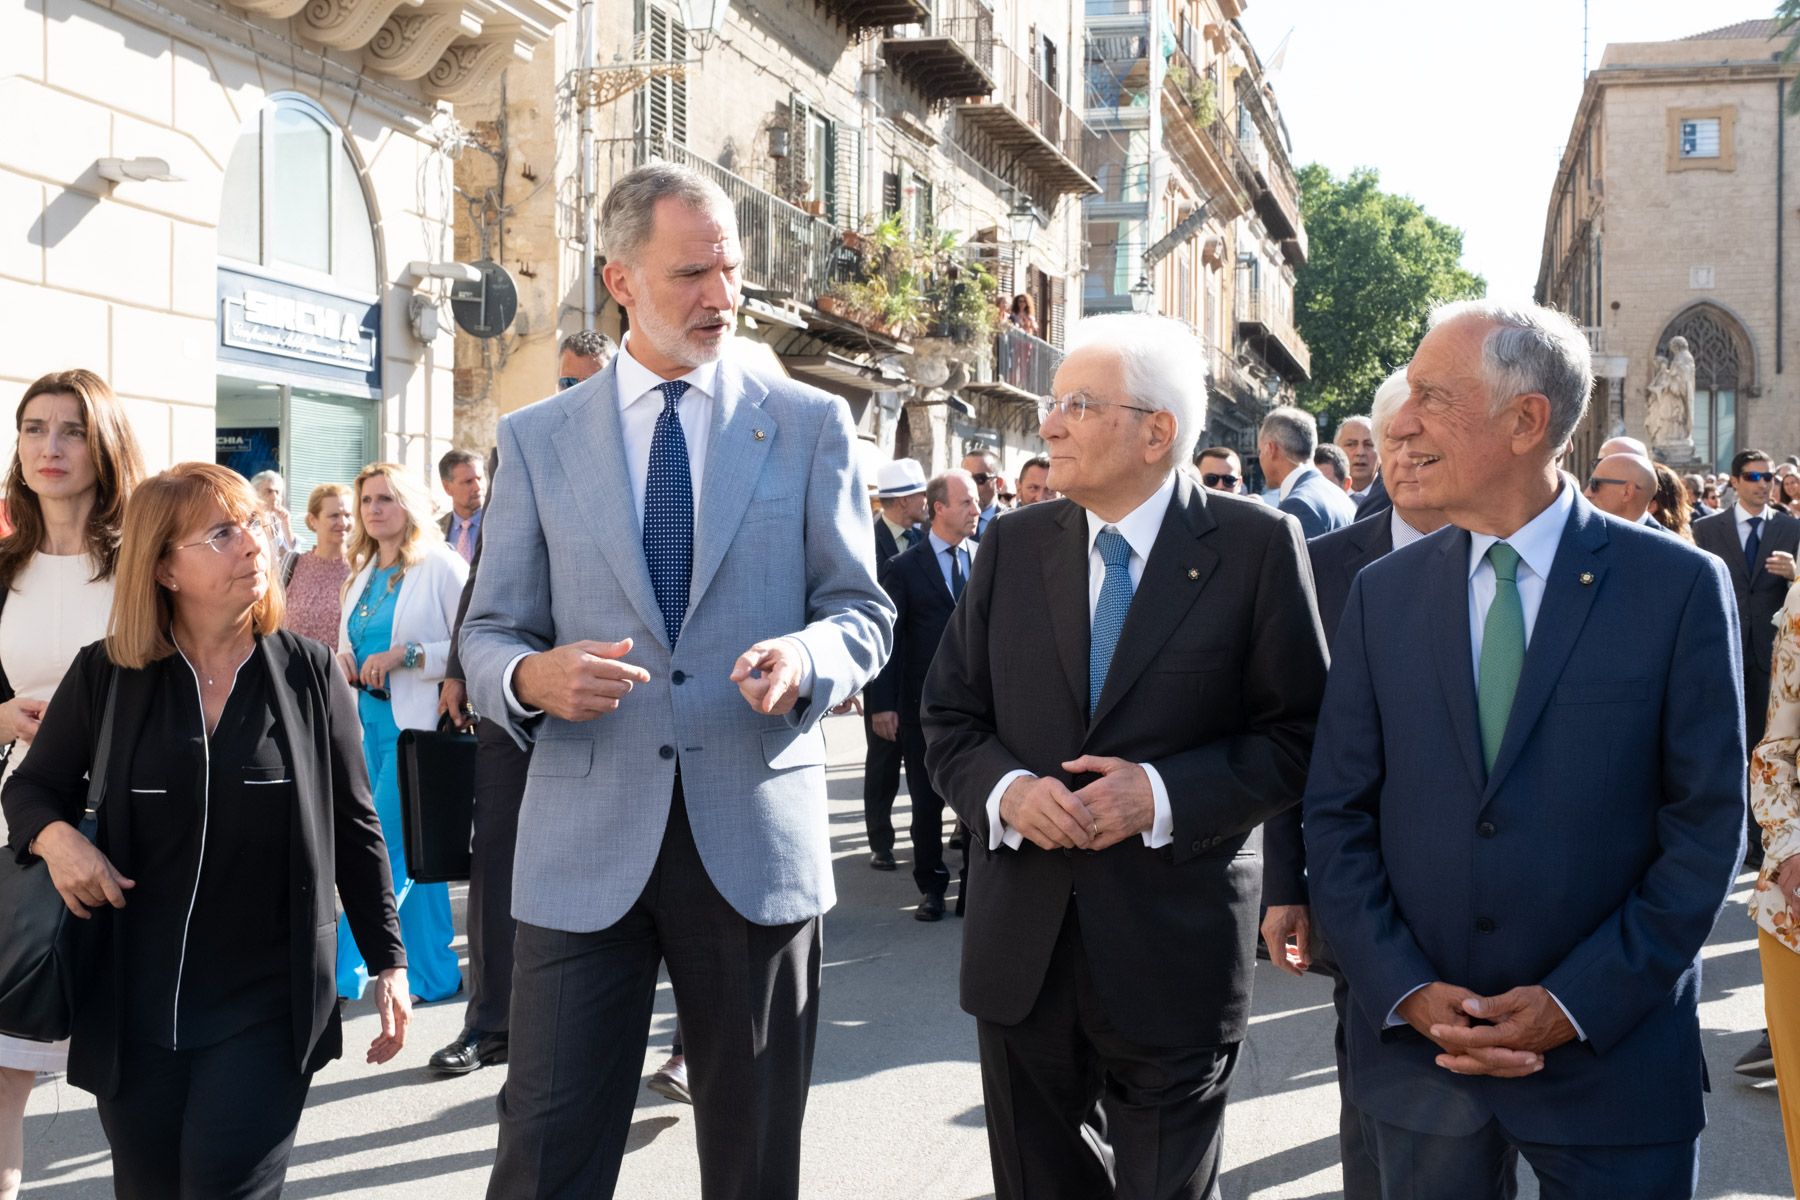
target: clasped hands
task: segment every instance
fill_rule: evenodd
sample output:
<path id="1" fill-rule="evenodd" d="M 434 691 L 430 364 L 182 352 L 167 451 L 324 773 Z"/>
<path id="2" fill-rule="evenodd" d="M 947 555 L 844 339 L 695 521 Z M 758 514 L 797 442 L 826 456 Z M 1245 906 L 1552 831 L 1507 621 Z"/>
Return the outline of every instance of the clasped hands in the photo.
<path id="1" fill-rule="evenodd" d="M 1056 777 L 1020 777 L 1009 784 L 1000 801 L 1000 815 L 1005 824 L 1042 849 L 1101 850 L 1151 829 L 1155 818 L 1155 802 L 1149 779 L 1141 765 L 1121 759 L 1087 755 L 1060 765 L 1071 774 L 1096 773 L 1101 776 L 1073 793 Z"/>
<path id="2" fill-rule="evenodd" d="M 631 651 L 634 642 L 629 638 L 616 642 L 580 641 L 524 657 L 513 674 L 514 692 L 521 704 L 567 721 L 585 721 L 616 711 L 635 685 L 650 681 L 649 671 L 621 660 Z M 729 677 L 755 712 L 778 716 L 792 710 L 799 699 L 799 687 L 804 674 L 804 652 L 794 639 L 783 637 L 759 641 L 736 659 Z"/>
<path id="3" fill-rule="evenodd" d="M 1523 1078 L 1542 1069 L 1547 1051 L 1577 1038 L 1577 1032 L 1564 1011 L 1547 989 L 1540 986 L 1519 987 L 1494 997 L 1484 997 L 1464 987 L 1435 981 L 1413 992 L 1397 1006 L 1397 1015 L 1445 1051 L 1436 1058 L 1436 1064 L 1457 1074 Z"/>

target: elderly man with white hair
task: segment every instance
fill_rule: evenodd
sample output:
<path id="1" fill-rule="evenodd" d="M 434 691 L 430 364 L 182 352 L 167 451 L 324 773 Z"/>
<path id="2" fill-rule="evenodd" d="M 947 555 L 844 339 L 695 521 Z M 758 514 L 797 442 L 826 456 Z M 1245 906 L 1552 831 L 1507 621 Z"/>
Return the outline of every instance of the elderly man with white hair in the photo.
<path id="1" fill-rule="evenodd" d="M 1304 781 L 1327 662 L 1298 525 L 1262 503 L 1200 488 L 1184 471 L 1205 418 L 1205 350 L 1182 323 L 1127 313 L 1082 321 L 1040 411 L 1057 501 L 1028 507 L 990 526 L 926 680 L 922 712 L 930 777 L 975 835 L 961 985 L 962 1006 L 976 1018 L 997 1197 L 1117 1196 L 1144 1199 L 1216 1196 L 1226 1095 L 1248 1020 L 1260 887 L 1255 828 L 1295 801 Z"/>

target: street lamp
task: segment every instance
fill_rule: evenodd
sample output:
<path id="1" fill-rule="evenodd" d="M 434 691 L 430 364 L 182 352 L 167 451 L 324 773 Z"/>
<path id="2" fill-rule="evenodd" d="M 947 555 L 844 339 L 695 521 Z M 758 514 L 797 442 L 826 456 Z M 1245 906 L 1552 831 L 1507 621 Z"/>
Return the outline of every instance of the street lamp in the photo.
<path id="1" fill-rule="evenodd" d="M 1132 308 L 1135 313 L 1144 314 L 1151 312 L 1154 302 L 1154 289 L 1146 273 L 1141 273 L 1139 279 L 1132 287 L 1129 292 Z"/>
<path id="2" fill-rule="evenodd" d="M 725 17 L 730 5 L 730 0 L 678 0 L 679 15 L 687 31 L 689 44 L 702 55 L 713 47 L 722 32 Z"/>
<path id="3" fill-rule="evenodd" d="M 1036 212 L 1029 196 L 1020 191 L 1008 215 L 1010 224 L 1011 240 L 1015 245 L 1030 244 L 1036 225 Z"/>

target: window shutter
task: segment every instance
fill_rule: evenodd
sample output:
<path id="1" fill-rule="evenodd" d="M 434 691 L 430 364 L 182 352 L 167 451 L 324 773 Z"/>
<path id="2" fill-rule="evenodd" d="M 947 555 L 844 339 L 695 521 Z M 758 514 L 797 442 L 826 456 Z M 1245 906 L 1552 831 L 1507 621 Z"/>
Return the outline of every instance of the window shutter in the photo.
<path id="1" fill-rule="evenodd" d="M 831 185 L 828 197 L 828 217 L 841 228 L 855 228 L 862 217 L 861 187 L 862 175 L 862 130 L 858 126 L 841 122 L 832 122 L 831 132 L 834 160 L 829 174 Z"/>
<path id="2" fill-rule="evenodd" d="M 1050 281 L 1050 292 L 1051 298 L 1046 318 L 1042 323 L 1045 338 L 1060 350 L 1064 344 L 1066 289 L 1065 280 L 1061 277 L 1053 277 Z"/>
<path id="3" fill-rule="evenodd" d="M 647 108 L 646 135 L 653 148 L 665 141 L 677 145 L 686 145 L 687 87 L 685 82 L 664 77 L 650 80 L 645 85 L 645 100 Z M 653 5 L 646 9 L 648 25 L 647 58 L 653 61 L 683 61 L 688 57 L 687 32 L 678 18 L 667 10 Z"/>
<path id="4" fill-rule="evenodd" d="M 308 395 L 295 388 L 289 402 L 289 445 L 286 451 L 286 474 L 292 493 L 308 495 L 321 483 L 349 483 L 366 464 L 382 458 L 377 446 L 377 401 Z M 295 533 L 308 549 L 317 539 L 297 521 Z"/>
<path id="5" fill-rule="evenodd" d="M 790 93 L 789 116 L 788 201 L 799 204 L 811 176 L 809 127 L 810 107 L 804 98 L 796 93 Z"/>

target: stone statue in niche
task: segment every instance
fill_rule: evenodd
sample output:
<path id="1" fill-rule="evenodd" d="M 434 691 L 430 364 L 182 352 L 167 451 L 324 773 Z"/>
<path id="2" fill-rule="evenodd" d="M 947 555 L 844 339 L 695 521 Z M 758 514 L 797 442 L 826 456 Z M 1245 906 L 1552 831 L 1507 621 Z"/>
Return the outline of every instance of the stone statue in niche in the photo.
<path id="1" fill-rule="evenodd" d="M 1695 380 L 1695 360 L 1684 337 L 1670 338 L 1668 356 L 1657 355 L 1647 390 L 1646 429 L 1650 443 L 1664 461 L 1686 461 L 1693 453 L 1692 433 Z"/>

